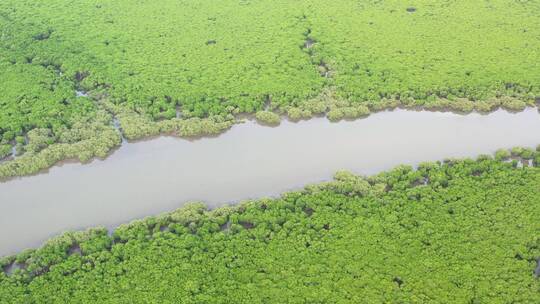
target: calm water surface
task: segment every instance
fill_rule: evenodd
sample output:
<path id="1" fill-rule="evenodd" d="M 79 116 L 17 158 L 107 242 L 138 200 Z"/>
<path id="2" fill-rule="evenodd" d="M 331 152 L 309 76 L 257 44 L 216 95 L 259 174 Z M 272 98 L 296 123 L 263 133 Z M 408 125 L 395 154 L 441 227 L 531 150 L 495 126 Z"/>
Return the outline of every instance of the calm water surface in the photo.
<path id="1" fill-rule="evenodd" d="M 112 227 L 129 220 L 176 209 L 189 201 L 202 201 L 213 207 L 245 199 L 277 195 L 287 190 L 300 188 L 307 184 L 330 179 L 336 170 L 345 169 L 361 174 L 369 175 L 404 163 L 413 165 L 423 161 L 438 160 L 448 157 L 474 156 L 517 145 L 533 147 L 540 142 L 540 116 L 536 108 L 515 114 L 499 111 L 488 115 L 472 114 L 464 116 L 448 113 L 416 112 L 400 110 L 375 114 L 365 119 L 349 122 L 331 123 L 322 118 L 296 123 L 284 122 L 277 128 L 264 127 L 251 122 L 235 126 L 222 136 L 191 141 L 164 136 L 150 141 L 125 144 L 109 158 L 86 165 L 70 164 L 52 168 L 49 173 L 23 178 L 0 184 L 0 256 L 14 253 L 24 248 L 39 246 L 44 240 L 63 231 L 100 225 Z"/>

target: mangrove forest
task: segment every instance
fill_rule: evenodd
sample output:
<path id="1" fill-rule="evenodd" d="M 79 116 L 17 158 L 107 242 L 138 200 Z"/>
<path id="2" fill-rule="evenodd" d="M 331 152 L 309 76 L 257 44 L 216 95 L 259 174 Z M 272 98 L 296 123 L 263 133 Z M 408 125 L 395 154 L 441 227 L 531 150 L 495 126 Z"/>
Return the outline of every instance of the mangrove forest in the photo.
<path id="1" fill-rule="evenodd" d="M 0 263 L 0 303 L 315 303 L 538 303 L 540 299 L 539 263 L 540 253 L 539 221 L 540 201 L 540 151 L 523 148 L 500 150 L 493 156 L 483 155 L 475 159 L 447 159 L 441 162 L 423 163 L 416 168 L 401 166 L 373 176 L 363 177 L 344 171 L 337 172 L 333 181 L 307 186 L 304 190 L 284 193 L 279 198 L 252 200 L 236 205 L 209 210 L 201 203 L 194 203 L 170 213 L 138 220 L 109 231 L 104 228 L 93 228 L 83 232 L 69 232 L 52 239 L 38 250 L 26 250 L 17 255 L 3 258 Z"/>

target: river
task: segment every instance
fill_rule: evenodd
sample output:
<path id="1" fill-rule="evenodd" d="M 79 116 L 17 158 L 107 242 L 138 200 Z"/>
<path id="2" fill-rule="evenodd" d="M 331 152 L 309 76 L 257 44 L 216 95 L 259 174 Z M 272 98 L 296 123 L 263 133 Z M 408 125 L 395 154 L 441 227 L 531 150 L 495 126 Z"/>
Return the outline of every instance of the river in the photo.
<path id="1" fill-rule="evenodd" d="M 488 115 L 473 114 L 461 115 L 449 113 L 396 110 L 378 113 L 361 120 L 332 123 L 321 117 L 296 123 L 285 121 L 278 127 L 272 128 L 259 125 L 251 121 L 237 125 L 221 136 L 190 141 L 171 137 L 163 137 L 136 143 L 125 143 L 107 159 L 94 161 L 85 165 L 70 163 L 51 168 L 48 173 L 16 179 L 0 184 L 0 256 L 15 253 L 25 248 L 38 246 L 48 238 L 67 230 L 73 230 L 100 225 L 111 228 L 134 219 L 175 209 L 190 201 L 202 201 L 213 207 L 246 199 L 278 195 L 285 191 L 300 188 L 307 184 L 331 179 L 334 172 L 340 169 L 346 169 L 359 174 L 370 175 L 400 164 L 416 164 L 423 161 L 440 160 L 446 157 L 464 157 L 493 152 L 497 149 L 518 146 L 533 147 L 540 142 L 540 116 L 537 109 L 531 108 L 519 113 L 510 113 L 500 110 Z"/>

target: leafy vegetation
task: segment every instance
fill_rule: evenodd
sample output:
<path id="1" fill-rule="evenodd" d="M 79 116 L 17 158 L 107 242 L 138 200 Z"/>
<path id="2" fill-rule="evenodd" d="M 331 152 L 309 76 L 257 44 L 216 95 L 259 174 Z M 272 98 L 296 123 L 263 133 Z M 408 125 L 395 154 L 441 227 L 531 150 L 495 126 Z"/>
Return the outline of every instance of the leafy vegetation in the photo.
<path id="1" fill-rule="evenodd" d="M 257 113 L 260 121 L 276 125 L 278 116 L 285 115 L 294 121 L 324 114 L 333 121 L 363 117 L 373 111 L 400 106 L 465 112 L 493 110 L 498 107 L 519 110 L 540 100 L 538 64 L 540 60 L 540 2 L 534 1 L 493 0 L 489 1 L 354 1 L 350 0 L 254 1 L 167 0 L 159 1 L 140 0 L 136 3 L 109 0 L 51 1 L 5 0 L 0 3 L 0 155 L 7 164 L 0 164 L 0 178 L 36 172 L 65 157 L 84 159 L 101 156 L 120 142 L 119 135 L 112 136 L 112 120 L 117 119 L 126 138 L 132 139 L 164 133 L 193 136 L 219 133 L 234 123 L 236 114 Z M 47 133 L 48 140 L 35 151 L 27 135 L 35 128 Z M 56 157 L 34 156 L 18 160 L 16 156 L 45 153 L 52 148 Z M 87 141 L 101 148 L 87 151 L 80 142 Z"/>
<path id="2" fill-rule="evenodd" d="M 276 114 L 272 112 L 266 111 L 259 111 L 261 112 L 257 112 L 255 116 L 257 120 L 261 123 L 271 125 L 279 125 L 281 120 L 281 118 Z"/>
<path id="3" fill-rule="evenodd" d="M 344 171 L 336 173 L 334 181 L 308 186 L 303 191 L 285 193 L 280 198 L 251 201 L 210 211 L 203 204 L 195 203 L 173 212 L 122 225 L 110 235 L 105 228 L 96 228 L 83 232 L 70 232 L 49 241 L 41 249 L 24 251 L 18 255 L 0 260 L 0 303 L 303 303 L 540 303 L 540 282 L 535 273 L 540 255 L 539 221 L 540 205 L 540 146 L 537 151 L 519 148 L 497 152 L 496 157 L 482 156 L 476 160 L 466 159 L 422 164 L 416 169 L 404 166 L 366 178 Z"/>

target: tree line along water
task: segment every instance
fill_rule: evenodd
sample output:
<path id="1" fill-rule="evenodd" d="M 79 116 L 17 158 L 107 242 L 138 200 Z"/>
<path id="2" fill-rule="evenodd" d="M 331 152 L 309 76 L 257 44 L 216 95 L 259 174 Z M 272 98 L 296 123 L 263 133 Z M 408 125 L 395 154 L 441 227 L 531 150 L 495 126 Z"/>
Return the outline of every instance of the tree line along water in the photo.
<path id="1" fill-rule="evenodd" d="M 311 185 L 300 191 L 288 192 L 278 198 L 247 201 L 239 205 L 209 210 L 202 204 L 195 203 L 173 212 L 143 219 L 121 226 L 110 233 L 104 228 L 95 228 L 82 232 L 70 232 L 52 239 L 39 249 L 22 251 L 19 255 L 3 258 L 0 263 L 0 299 L 2 303 L 123 302 L 241 303 L 296 302 L 435 302 L 440 303 L 511 302 L 535 303 L 539 300 L 538 261 L 540 250 L 538 214 L 540 210 L 540 152 L 531 149 L 515 148 L 510 151 L 500 150 L 493 156 L 483 155 L 475 159 L 449 159 L 442 162 L 422 163 L 416 170 L 409 166 L 400 166 L 370 177 L 361 177 L 346 171 L 337 172 L 333 181 Z"/>
<path id="2" fill-rule="evenodd" d="M 340 0 L 331 3 L 319 0 L 287 1 L 187 1 L 140 1 L 136 4 L 113 1 L 78 1 L 54 0 L 43 2 L 6 0 L 0 3 L 0 80 L 2 87 L 0 98 L 0 158 L 7 157 L 9 175 L 27 175 L 48 167 L 61 160 L 72 158 L 85 162 L 94 157 L 103 157 L 121 142 L 120 137 L 112 122 L 118 119 L 124 138 L 134 139 L 166 133 L 186 136 L 218 134 L 232 125 L 239 114 L 255 114 L 263 123 L 278 124 L 281 115 L 297 120 L 324 114 L 333 121 L 363 117 L 374 111 L 397 106 L 468 112 L 473 110 L 490 111 L 498 107 L 519 110 L 538 101 L 540 96 L 538 67 L 540 44 L 539 4 L 535 1 L 417 1 L 413 4 L 396 1 L 364 1 Z"/>

